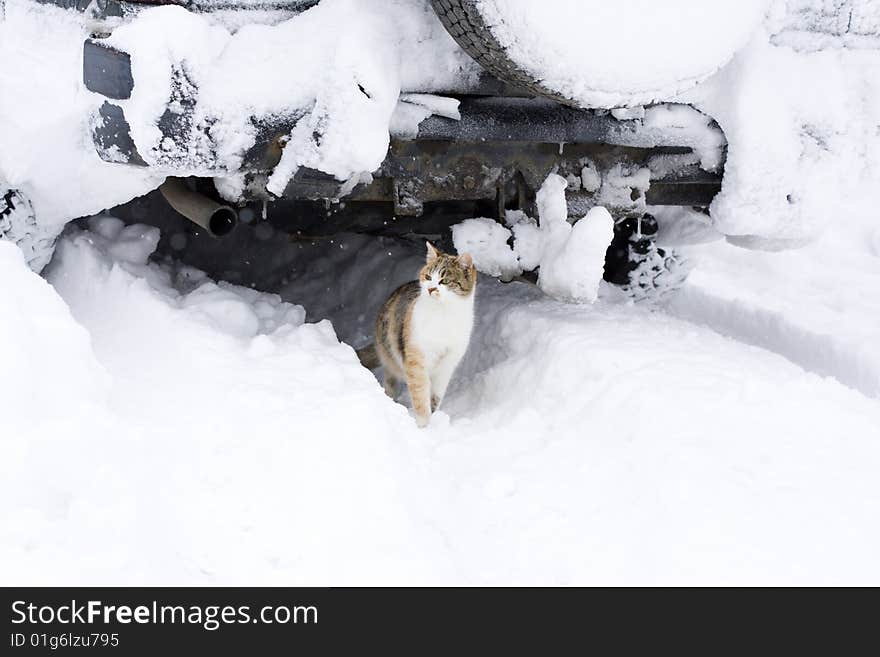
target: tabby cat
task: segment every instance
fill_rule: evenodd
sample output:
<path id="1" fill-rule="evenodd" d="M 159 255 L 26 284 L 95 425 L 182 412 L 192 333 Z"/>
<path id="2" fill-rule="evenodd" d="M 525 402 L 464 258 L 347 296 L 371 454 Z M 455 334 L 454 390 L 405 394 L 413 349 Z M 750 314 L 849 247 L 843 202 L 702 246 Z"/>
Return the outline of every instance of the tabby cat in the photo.
<path id="1" fill-rule="evenodd" d="M 407 383 L 418 427 L 426 427 L 432 413 L 439 407 L 454 371 L 468 347 L 474 316 L 474 302 L 477 273 L 469 253 L 458 256 L 442 253 L 428 242 L 426 263 L 419 272 L 418 280 L 403 284 L 393 292 L 381 307 L 375 323 L 375 343 L 358 351 L 361 362 L 368 368 L 383 367 L 385 392 L 395 399 L 400 381 Z"/>

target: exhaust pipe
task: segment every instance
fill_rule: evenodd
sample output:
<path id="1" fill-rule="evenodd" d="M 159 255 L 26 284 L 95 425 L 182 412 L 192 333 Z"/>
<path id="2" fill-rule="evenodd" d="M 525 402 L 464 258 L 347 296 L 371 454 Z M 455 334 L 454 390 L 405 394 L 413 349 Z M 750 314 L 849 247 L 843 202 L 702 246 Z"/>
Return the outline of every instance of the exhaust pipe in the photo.
<path id="1" fill-rule="evenodd" d="M 173 209 L 194 223 L 205 229 L 212 237 L 219 238 L 228 235 L 238 225 L 238 213 L 234 208 L 218 203 L 207 197 L 188 188 L 183 178 L 168 177 L 159 189 L 166 200 Z"/>

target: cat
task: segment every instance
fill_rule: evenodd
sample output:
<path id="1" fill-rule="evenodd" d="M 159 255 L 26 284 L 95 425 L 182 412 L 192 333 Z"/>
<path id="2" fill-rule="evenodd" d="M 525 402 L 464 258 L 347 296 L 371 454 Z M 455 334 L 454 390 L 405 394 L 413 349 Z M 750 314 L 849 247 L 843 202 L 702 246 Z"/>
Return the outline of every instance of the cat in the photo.
<path id="1" fill-rule="evenodd" d="M 425 428 L 442 401 L 453 373 L 468 347 L 474 318 L 474 302 L 477 274 L 472 258 L 468 253 L 457 256 L 443 253 L 428 242 L 426 262 L 419 272 L 418 280 L 403 284 L 392 293 L 380 309 L 375 324 L 375 342 L 357 352 L 362 364 L 368 368 L 383 367 L 385 392 L 394 400 L 401 380 L 406 382 L 418 426 Z"/>

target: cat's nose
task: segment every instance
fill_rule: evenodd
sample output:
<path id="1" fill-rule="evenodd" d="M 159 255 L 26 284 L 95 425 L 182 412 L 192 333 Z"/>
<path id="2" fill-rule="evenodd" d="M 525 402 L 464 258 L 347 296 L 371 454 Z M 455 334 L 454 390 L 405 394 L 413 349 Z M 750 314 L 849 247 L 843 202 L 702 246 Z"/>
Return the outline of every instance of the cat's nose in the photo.
<path id="1" fill-rule="evenodd" d="M 438 288 L 436 287 L 429 287 L 428 290 L 429 295 L 434 295 L 436 292 L 437 294 Z"/>

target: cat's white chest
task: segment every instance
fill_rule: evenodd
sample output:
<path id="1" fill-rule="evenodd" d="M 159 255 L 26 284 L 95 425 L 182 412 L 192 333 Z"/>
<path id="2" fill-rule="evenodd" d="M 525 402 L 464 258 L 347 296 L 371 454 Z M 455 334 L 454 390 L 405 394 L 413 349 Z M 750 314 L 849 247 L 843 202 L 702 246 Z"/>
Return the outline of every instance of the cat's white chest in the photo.
<path id="1" fill-rule="evenodd" d="M 451 298 L 439 300 L 424 296 L 420 297 L 414 304 L 412 318 L 412 338 L 418 348 L 424 355 L 429 366 L 448 355 L 458 360 L 467 349 L 473 324 L 474 313 L 473 294 L 466 298 Z"/>

